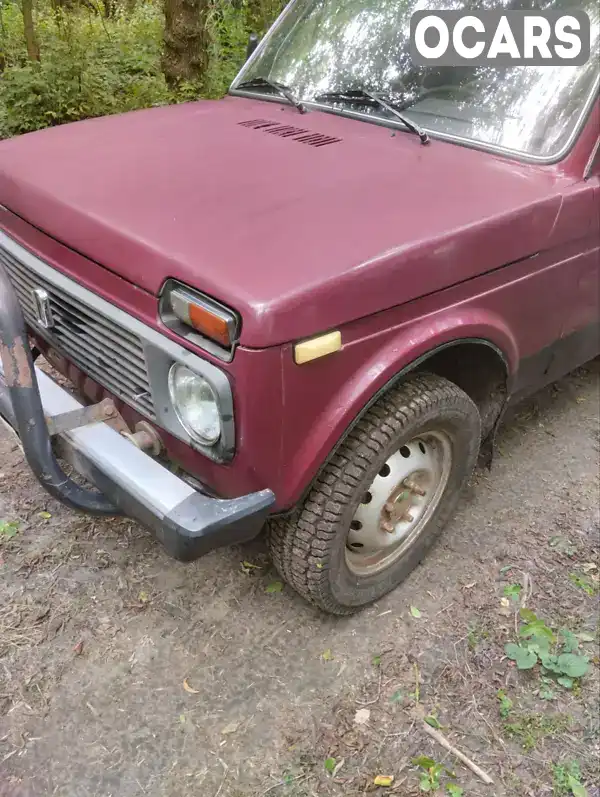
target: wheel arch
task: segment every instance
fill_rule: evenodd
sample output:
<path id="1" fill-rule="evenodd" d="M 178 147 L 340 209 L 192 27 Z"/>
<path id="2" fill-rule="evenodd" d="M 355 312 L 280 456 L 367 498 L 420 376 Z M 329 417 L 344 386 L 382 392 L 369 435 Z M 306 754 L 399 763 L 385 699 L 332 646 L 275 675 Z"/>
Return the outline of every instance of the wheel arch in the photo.
<path id="1" fill-rule="evenodd" d="M 487 437 L 501 413 L 509 395 L 511 376 L 509 365 L 502 351 L 489 341 L 481 339 L 459 339 L 451 343 L 437 348 L 430 352 L 426 356 L 415 368 L 408 371 L 427 371 L 446 378 L 458 386 L 472 399 L 479 409 L 482 421 L 482 438 Z"/>
<path id="2" fill-rule="evenodd" d="M 488 339 L 482 338 L 457 338 L 434 347 L 406 365 L 396 373 L 372 395 L 349 424 L 331 451 L 323 466 L 335 452 L 352 429 L 375 403 L 392 388 L 409 375 L 419 372 L 427 372 L 444 377 L 458 386 L 471 398 L 478 407 L 482 416 L 482 439 L 488 435 L 501 413 L 509 395 L 512 376 L 509 363 L 502 350 Z M 460 353 L 468 355 L 463 362 L 459 358 Z M 477 376 L 469 366 L 478 366 Z"/>
<path id="3" fill-rule="evenodd" d="M 288 484 L 284 491 L 290 498 L 287 506 L 294 507 L 304 499 L 315 479 L 354 427 L 376 401 L 396 384 L 411 373 L 429 370 L 452 381 L 465 391 L 483 411 L 484 432 L 488 433 L 493 428 L 495 419 L 500 415 L 510 394 L 512 383 L 519 361 L 518 348 L 513 337 L 503 324 L 491 324 L 488 319 L 486 324 L 448 326 L 443 330 L 438 328 L 436 341 L 424 331 L 421 339 L 413 333 L 407 342 L 395 340 L 378 353 L 377 359 L 362 364 L 351 386 L 346 385 L 331 401 L 339 416 L 333 423 L 326 408 L 320 420 L 327 425 L 329 436 L 327 444 L 319 432 L 319 421 L 315 426 L 315 431 L 288 471 L 295 484 Z M 460 353 L 469 354 L 465 360 L 456 359 Z M 483 378 L 478 380 L 473 373 L 481 374 Z M 495 401 L 489 400 L 493 391 Z M 469 368 L 469 363 L 477 368 Z M 487 392 L 495 384 L 496 388 Z"/>

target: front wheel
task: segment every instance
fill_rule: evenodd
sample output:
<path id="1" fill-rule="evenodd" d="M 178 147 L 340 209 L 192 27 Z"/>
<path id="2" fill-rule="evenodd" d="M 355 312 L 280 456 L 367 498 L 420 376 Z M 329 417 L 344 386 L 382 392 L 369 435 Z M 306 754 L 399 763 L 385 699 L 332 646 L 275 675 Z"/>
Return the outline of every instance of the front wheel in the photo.
<path id="1" fill-rule="evenodd" d="M 292 517 L 271 520 L 269 527 L 269 542 L 274 563 L 287 582 L 312 603 L 332 614 L 349 614 L 374 601 L 400 584 L 423 558 L 453 512 L 462 489 L 472 473 L 479 451 L 481 423 L 477 407 L 464 391 L 446 379 L 428 374 L 419 374 L 410 377 L 380 398 L 352 429 L 317 479 L 307 499 Z"/>

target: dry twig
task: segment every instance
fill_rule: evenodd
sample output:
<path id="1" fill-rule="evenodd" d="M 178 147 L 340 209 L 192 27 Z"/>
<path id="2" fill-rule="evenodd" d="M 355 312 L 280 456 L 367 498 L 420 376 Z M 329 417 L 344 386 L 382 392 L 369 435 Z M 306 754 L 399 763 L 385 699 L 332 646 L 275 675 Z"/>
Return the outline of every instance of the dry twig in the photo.
<path id="1" fill-rule="evenodd" d="M 455 747 L 437 730 L 428 725 L 427 723 L 423 722 L 422 727 L 439 745 L 452 754 L 480 778 L 486 784 L 493 784 L 493 779 L 472 761 L 463 753 Z"/>

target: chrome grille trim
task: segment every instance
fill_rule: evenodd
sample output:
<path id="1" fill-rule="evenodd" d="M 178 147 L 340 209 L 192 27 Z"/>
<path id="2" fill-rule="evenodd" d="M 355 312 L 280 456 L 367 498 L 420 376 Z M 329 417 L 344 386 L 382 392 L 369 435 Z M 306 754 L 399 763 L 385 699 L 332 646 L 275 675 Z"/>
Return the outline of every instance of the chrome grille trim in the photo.
<path id="1" fill-rule="evenodd" d="M 172 435 L 211 459 L 220 463 L 231 461 L 235 451 L 236 433 L 231 383 L 224 371 L 100 296 L 46 263 L 0 229 L 0 267 L 5 267 L 24 309 L 27 322 L 43 337 L 93 379 Z M 178 419 L 172 406 L 168 388 L 168 374 L 173 362 L 183 363 L 208 381 L 214 390 L 222 420 L 222 434 L 216 446 L 204 446 L 193 440 Z M 56 327 L 46 330 L 36 324 L 29 298 L 29 288 L 32 284 L 51 295 L 52 316 L 60 320 Z M 93 339 L 89 346 L 83 344 L 82 327 Z M 71 325 L 60 323 L 61 312 Z M 62 338 L 58 340 L 57 328 L 62 330 Z"/>
<path id="2" fill-rule="evenodd" d="M 0 244 L 0 262 L 5 268 L 14 287 L 28 325 L 46 340 L 84 373 L 148 418 L 154 420 L 155 414 L 143 345 L 139 337 L 117 323 L 97 308 L 91 308 L 54 280 L 37 272 Z M 46 329 L 38 323 L 33 294 L 35 288 L 44 288 L 49 296 L 54 325 L 51 329 Z"/>

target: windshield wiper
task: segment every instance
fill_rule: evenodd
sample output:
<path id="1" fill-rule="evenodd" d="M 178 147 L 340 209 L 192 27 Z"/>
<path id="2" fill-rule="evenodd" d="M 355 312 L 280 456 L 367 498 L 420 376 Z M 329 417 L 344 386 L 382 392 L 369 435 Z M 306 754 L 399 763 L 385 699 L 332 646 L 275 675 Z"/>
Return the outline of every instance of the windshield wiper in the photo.
<path id="1" fill-rule="evenodd" d="M 323 101 L 337 101 L 360 104 L 377 105 L 385 109 L 392 115 L 401 121 L 409 130 L 419 136 L 422 144 L 428 144 L 430 141 L 428 134 L 417 124 L 408 118 L 395 107 L 394 104 L 376 94 L 360 88 L 354 88 L 345 90 L 323 93 L 318 95 L 313 98 L 316 102 Z"/>
<path id="2" fill-rule="evenodd" d="M 234 89 L 241 89 L 269 87 L 275 90 L 279 95 L 283 97 L 294 107 L 301 113 L 306 113 L 307 110 L 303 103 L 295 97 L 291 90 L 285 85 L 269 78 L 265 77 L 257 77 L 238 84 Z"/>

